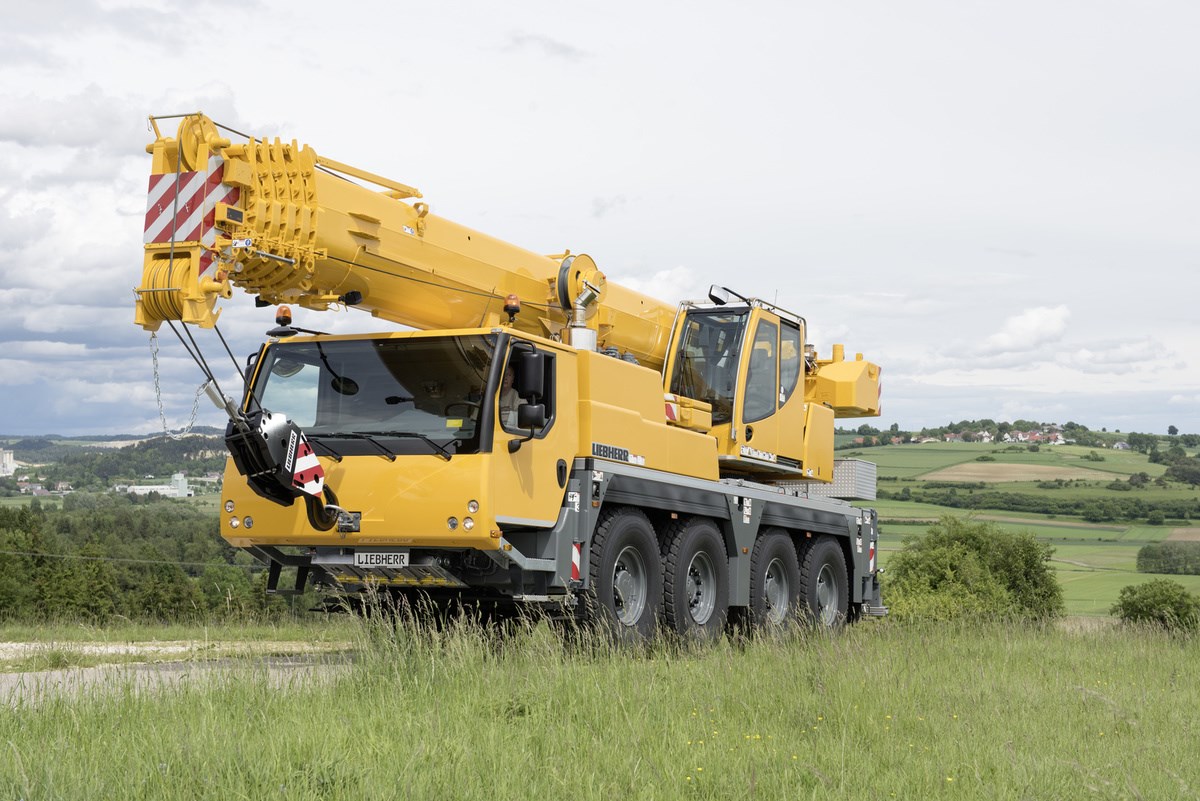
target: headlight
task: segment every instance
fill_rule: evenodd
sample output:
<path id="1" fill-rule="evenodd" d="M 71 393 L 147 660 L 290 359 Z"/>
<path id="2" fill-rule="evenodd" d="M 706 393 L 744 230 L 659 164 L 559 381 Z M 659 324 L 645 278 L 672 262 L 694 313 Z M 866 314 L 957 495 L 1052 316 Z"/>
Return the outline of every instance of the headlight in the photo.
<path id="1" fill-rule="evenodd" d="M 447 525 L 449 530 L 456 530 L 458 526 L 458 520 L 454 517 L 450 517 L 447 521 Z"/>
<path id="2" fill-rule="evenodd" d="M 238 518 L 233 517 L 229 519 L 229 524 L 232 529 L 236 529 L 240 526 L 240 522 Z"/>
<path id="3" fill-rule="evenodd" d="M 234 501 L 230 499 L 225 501 L 224 508 L 227 513 L 232 513 L 235 507 L 234 505 Z"/>
<path id="4" fill-rule="evenodd" d="M 253 527 L 254 523 L 253 518 L 247 515 L 243 520 L 243 524 L 244 528 L 249 529 Z"/>
<path id="5" fill-rule="evenodd" d="M 479 509 L 479 505 L 478 501 L 474 500 L 470 500 L 467 505 L 467 511 L 471 514 L 477 513 Z"/>
<path id="6" fill-rule="evenodd" d="M 462 522 L 463 529 L 467 531 L 472 530 L 474 526 L 474 522 L 472 518 L 466 517 Z"/>

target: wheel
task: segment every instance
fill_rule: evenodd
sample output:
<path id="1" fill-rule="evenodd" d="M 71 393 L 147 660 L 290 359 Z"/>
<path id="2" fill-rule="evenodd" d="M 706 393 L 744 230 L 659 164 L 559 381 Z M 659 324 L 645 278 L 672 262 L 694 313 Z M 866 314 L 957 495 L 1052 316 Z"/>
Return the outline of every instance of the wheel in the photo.
<path id="1" fill-rule="evenodd" d="M 674 524 L 665 537 L 664 592 L 664 619 L 670 627 L 680 634 L 705 638 L 716 638 L 724 631 L 728 615 L 729 580 L 728 559 L 720 532 L 712 522 L 704 518 L 692 518 Z"/>
<path id="2" fill-rule="evenodd" d="M 610 628 L 619 640 L 637 640 L 652 636 L 656 623 L 662 591 L 662 571 L 654 529 L 641 510 L 630 508 L 616 508 L 603 513 L 592 539 L 590 548 L 589 579 L 591 598 L 590 610 L 592 618 Z"/>
<path id="3" fill-rule="evenodd" d="M 801 571 L 801 584 L 805 611 L 810 620 L 817 625 L 827 627 L 838 627 L 846 621 L 849 608 L 849 585 L 847 569 L 842 549 L 836 540 L 830 537 L 822 537 L 812 544 L 805 554 Z"/>
<path id="4" fill-rule="evenodd" d="M 752 625 L 756 627 L 778 626 L 799 615 L 801 604 L 801 573 L 795 547 L 791 537 L 780 531 L 776 530 L 765 533 L 756 543 L 751 557 L 750 578 L 750 613 Z"/>

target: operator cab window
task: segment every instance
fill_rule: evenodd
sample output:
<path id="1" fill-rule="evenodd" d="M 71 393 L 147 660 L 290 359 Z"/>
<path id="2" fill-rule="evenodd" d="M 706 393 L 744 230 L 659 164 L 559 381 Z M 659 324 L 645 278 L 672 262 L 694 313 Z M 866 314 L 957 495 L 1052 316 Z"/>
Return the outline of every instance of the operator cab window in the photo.
<path id="1" fill-rule="evenodd" d="M 683 331 L 670 386 L 670 392 L 685 397 L 705 401 L 712 406 L 712 423 L 716 425 L 731 422 L 736 383 L 739 351 L 747 316 L 747 311 L 719 311 L 701 310 L 689 312 Z"/>

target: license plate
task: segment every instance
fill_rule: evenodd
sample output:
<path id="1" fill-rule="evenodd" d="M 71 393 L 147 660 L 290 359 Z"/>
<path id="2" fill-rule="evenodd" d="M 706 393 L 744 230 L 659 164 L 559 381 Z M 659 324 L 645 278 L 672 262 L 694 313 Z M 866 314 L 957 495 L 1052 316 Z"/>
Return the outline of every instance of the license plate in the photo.
<path id="1" fill-rule="evenodd" d="M 379 568 L 394 569 L 409 567 L 409 555 L 408 551 L 370 552 L 357 551 L 354 555 L 354 566 L 358 568 Z"/>

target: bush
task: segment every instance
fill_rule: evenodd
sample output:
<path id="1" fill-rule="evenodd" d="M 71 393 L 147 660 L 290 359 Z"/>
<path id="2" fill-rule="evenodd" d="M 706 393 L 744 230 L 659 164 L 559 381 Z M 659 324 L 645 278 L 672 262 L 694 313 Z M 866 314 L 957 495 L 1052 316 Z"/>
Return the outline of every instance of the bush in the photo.
<path id="1" fill-rule="evenodd" d="M 1194 631 L 1200 623 L 1200 598 L 1187 591 L 1184 586 L 1170 579 L 1156 579 L 1140 585 L 1125 586 L 1120 592 L 1118 602 L 1109 611 L 1127 623 L 1150 623 L 1172 630 Z"/>
<path id="2" fill-rule="evenodd" d="M 896 619 L 1014 618 L 1041 620 L 1057 617 L 1063 613 L 1062 592 L 1049 561 L 1053 549 L 1027 533 L 1009 533 L 992 524 L 947 516 L 931 527 L 925 536 L 907 538 L 899 554 L 890 561 L 886 575 L 887 602 Z"/>

